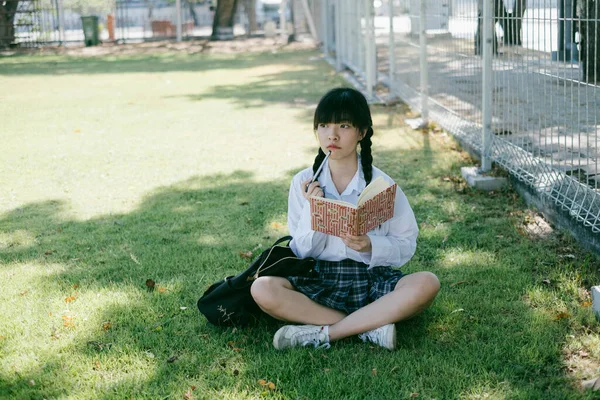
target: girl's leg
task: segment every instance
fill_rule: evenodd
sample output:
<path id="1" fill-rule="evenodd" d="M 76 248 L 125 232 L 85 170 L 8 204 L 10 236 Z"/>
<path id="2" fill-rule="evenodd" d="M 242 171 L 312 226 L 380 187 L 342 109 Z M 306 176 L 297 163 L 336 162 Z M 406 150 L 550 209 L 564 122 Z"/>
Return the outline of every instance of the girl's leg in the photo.
<path id="1" fill-rule="evenodd" d="M 315 325 L 332 325 L 342 320 L 346 315 L 345 313 L 319 304 L 313 301 L 303 294 L 295 290 L 291 284 L 286 278 L 267 276 L 265 277 L 260 277 L 251 285 L 251 295 L 262 310 L 276 319 L 292 322 Z"/>
<path id="2" fill-rule="evenodd" d="M 418 272 L 403 277 L 396 285 L 394 290 L 370 304 L 356 311 L 329 327 L 329 339 L 333 341 L 375 329 L 385 325 L 407 319 L 426 309 L 434 300 L 440 288 L 439 279 L 431 272 Z"/>

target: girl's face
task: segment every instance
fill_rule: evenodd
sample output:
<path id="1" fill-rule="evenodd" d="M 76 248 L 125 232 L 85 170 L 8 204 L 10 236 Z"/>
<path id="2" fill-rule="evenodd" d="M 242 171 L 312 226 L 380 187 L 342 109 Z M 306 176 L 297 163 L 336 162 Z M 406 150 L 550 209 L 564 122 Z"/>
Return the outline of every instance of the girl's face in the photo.
<path id="1" fill-rule="evenodd" d="M 351 156 L 355 156 L 357 145 L 363 136 L 359 129 L 348 122 L 341 122 L 339 123 L 319 123 L 317 127 L 317 132 L 318 138 L 321 148 L 326 155 L 330 150 L 331 152 L 330 159 L 339 160 Z"/>

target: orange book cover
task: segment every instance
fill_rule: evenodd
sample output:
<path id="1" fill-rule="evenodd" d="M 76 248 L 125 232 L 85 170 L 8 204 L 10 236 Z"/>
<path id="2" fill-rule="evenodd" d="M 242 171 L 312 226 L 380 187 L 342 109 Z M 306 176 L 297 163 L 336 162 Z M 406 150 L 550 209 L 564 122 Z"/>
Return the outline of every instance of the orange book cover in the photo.
<path id="1" fill-rule="evenodd" d="M 311 225 L 313 230 L 336 236 L 348 233 L 355 236 L 360 236 L 365 234 L 393 217 L 395 197 L 397 185 L 392 183 L 391 187 L 380 177 L 367 186 L 359 198 L 357 207 L 347 202 L 317 197 L 310 197 L 311 217 Z"/>

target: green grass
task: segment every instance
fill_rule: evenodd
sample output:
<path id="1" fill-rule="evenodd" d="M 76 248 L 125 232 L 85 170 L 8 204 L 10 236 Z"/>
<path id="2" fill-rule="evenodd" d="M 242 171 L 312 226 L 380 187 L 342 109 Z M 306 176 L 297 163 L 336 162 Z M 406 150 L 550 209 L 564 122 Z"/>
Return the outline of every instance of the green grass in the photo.
<path id="1" fill-rule="evenodd" d="M 486 195 L 465 187 L 458 169 L 474 162 L 442 133 L 412 131 L 400 122 L 409 113 L 405 107 L 375 107 L 374 163 L 395 178 L 410 200 L 421 228 L 417 253 L 404 272 L 430 270 L 439 276 L 443 287 L 434 305 L 422 315 L 398 325 L 399 350 L 391 353 L 348 338 L 327 351 L 300 349 L 278 353 L 270 344 L 276 325 L 259 324 L 246 329 L 220 329 L 207 325 L 194 305 L 208 284 L 243 269 L 249 263 L 238 254 L 252 249 L 256 254 L 285 233 L 287 190 L 292 175 L 312 162 L 316 142 L 310 125 L 314 106 L 326 89 L 344 83 L 314 51 L 282 52 L 272 54 L 222 55 L 139 55 L 78 58 L 63 56 L 21 56 L 0 58 L 0 85 L 3 89 L 0 182 L 0 398 L 33 399 L 119 399 L 140 398 L 251 399 L 398 399 L 415 397 L 426 399 L 584 399 L 590 395 L 577 390 L 578 381 L 597 375 L 600 362 L 600 332 L 589 307 L 589 286 L 599 283 L 599 259 L 581 250 L 569 236 L 556 231 L 545 238 L 535 234 L 534 214 L 511 189 Z M 147 291 L 145 280 L 152 279 L 158 284 L 154 291 Z M 258 383 L 261 379 L 274 384 L 274 391 Z"/>

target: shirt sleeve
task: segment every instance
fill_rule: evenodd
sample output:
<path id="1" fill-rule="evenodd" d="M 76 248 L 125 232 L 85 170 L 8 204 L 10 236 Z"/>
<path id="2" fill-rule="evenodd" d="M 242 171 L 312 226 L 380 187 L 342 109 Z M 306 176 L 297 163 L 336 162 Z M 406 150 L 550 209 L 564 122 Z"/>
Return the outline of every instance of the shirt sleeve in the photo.
<path id="1" fill-rule="evenodd" d="M 326 243 L 327 235 L 323 233 L 311 230 L 311 225 L 310 202 L 306 200 L 301 192 L 302 174 L 298 174 L 292 180 L 289 191 L 288 206 L 288 227 L 290 234 L 293 238 L 290 244 L 291 249 L 297 257 L 304 258 L 310 257 L 317 258 L 323 252 Z"/>
<path id="2" fill-rule="evenodd" d="M 371 240 L 372 250 L 370 253 L 359 253 L 361 258 L 364 263 L 369 264 L 369 268 L 377 266 L 394 266 L 399 267 L 407 263 L 412 257 L 416 250 L 416 242 L 418 234 L 418 226 L 414 214 L 404 193 L 397 187 L 394 209 L 394 217 L 385 223 L 377 230 L 367 233 Z"/>

